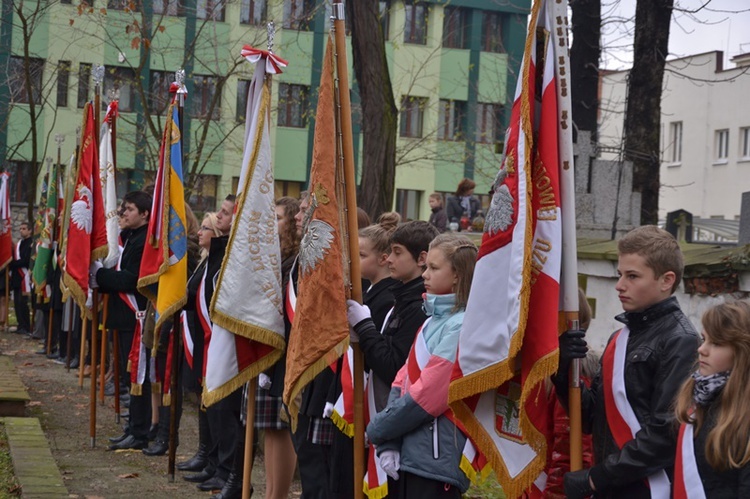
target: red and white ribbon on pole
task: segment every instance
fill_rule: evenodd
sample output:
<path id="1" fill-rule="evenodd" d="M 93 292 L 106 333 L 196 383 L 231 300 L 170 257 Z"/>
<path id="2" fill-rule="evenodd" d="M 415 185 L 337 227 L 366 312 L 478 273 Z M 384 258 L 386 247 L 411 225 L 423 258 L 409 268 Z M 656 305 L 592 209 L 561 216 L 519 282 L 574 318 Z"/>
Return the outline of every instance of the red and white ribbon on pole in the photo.
<path id="1" fill-rule="evenodd" d="M 245 44 L 240 54 L 249 62 L 253 64 L 257 63 L 260 59 L 266 59 L 266 65 L 265 72 L 271 74 L 281 74 L 282 72 L 281 68 L 287 67 L 288 63 L 287 61 L 268 51 L 255 48 Z"/>

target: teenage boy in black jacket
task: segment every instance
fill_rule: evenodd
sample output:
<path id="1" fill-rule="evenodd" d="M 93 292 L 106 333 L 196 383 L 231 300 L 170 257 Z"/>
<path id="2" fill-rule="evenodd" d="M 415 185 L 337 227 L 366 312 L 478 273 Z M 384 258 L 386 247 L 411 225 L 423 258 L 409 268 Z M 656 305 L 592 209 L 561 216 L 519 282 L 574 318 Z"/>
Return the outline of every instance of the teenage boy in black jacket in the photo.
<path id="1" fill-rule="evenodd" d="M 133 295 L 139 312 L 146 313 L 147 299 L 137 291 L 137 284 L 140 272 L 141 259 L 144 248 L 152 203 L 152 196 L 142 191 L 131 191 L 124 196 L 120 227 L 128 233 L 118 265 L 111 269 L 102 268 L 96 263 L 90 284 L 92 288 L 98 287 L 100 291 L 109 294 L 108 309 L 106 328 L 118 331 L 118 338 L 121 386 L 127 386 L 131 383 L 126 369 L 136 327 L 137 315 L 124 299 L 122 295 Z M 130 414 L 128 428 L 124 434 L 111 440 L 109 450 L 124 449 L 142 449 L 148 445 L 148 435 L 151 419 L 151 389 L 149 379 L 149 353 L 145 366 L 147 371 L 140 395 L 130 394 Z"/>

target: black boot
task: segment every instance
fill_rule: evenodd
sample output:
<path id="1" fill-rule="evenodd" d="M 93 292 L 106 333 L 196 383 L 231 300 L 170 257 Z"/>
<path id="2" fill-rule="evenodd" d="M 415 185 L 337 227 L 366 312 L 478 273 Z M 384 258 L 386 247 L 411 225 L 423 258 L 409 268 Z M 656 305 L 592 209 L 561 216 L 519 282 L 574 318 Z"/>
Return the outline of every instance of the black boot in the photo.
<path id="1" fill-rule="evenodd" d="M 238 445 L 233 458 L 232 469 L 228 477 L 226 482 L 219 493 L 211 496 L 211 499 L 240 499 L 242 494 L 244 467 L 244 445 Z M 250 490 L 250 496 L 252 496 L 253 490 L 251 485 Z"/>
<path id="2" fill-rule="evenodd" d="M 169 447 L 170 427 L 170 416 L 171 412 L 169 406 L 161 406 L 159 409 L 159 420 L 158 427 L 154 440 L 150 446 L 142 451 L 146 456 L 160 456 L 166 454 Z M 176 437 L 175 444 L 178 445 L 178 441 Z"/>
<path id="3" fill-rule="evenodd" d="M 186 461 L 181 462 L 176 465 L 176 468 L 181 471 L 200 471 L 204 469 L 208 463 L 207 455 L 208 455 L 210 443 L 210 435 L 207 416 L 205 411 L 199 410 L 199 416 L 198 420 L 199 426 L 199 445 L 197 453 L 191 458 Z"/>

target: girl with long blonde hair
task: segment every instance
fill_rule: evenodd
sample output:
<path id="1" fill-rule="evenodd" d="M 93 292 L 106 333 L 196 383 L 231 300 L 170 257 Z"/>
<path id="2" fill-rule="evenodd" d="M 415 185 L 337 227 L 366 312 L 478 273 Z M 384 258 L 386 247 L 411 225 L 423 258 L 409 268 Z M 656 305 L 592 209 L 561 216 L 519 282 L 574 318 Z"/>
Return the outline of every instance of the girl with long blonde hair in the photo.
<path id="1" fill-rule="evenodd" d="M 698 350 L 699 360 L 697 369 L 683 385 L 676 399 L 675 412 L 680 426 L 675 465 L 674 495 L 676 499 L 687 497 L 750 497 L 750 304 L 744 300 L 720 304 L 710 309 L 702 317 L 702 343 Z"/>

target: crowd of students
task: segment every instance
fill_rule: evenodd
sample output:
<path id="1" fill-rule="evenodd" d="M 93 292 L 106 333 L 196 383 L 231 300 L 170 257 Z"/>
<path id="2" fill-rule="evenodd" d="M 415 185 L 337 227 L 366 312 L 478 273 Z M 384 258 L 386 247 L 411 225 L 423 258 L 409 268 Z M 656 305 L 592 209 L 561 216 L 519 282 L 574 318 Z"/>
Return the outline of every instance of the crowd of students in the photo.
<path id="1" fill-rule="evenodd" d="M 673 296 L 682 278 L 684 264 L 679 245 L 669 233 L 652 225 L 635 229 L 618 241 L 617 292 L 624 312 L 616 317 L 624 326 L 610 337 L 598 366 L 590 362 L 582 392 L 583 427 L 594 453 L 583 471 L 568 472 L 565 460 L 549 459 L 548 475 L 557 477 L 548 493 L 573 497 L 702 497 L 750 497 L 750 421 L 745 403 L 750 397 L 750 304 L 733 300 L 706 311 L 699 336 Z M 362 277 L 366 282 L 363 304 L 351 300 L 346 304 L 352 342 L 358 342 L 365 358 L 375 410 L 370 413 L 366 435 L 388 477 L 388 498 L 460 498 L 470 484 L 460 465 L 466 437 L 455 423 L 447 402 L 448 388 L 477 255 L 476 243 L 460 234 L 440 231 L 428 221 L 401 222 L 397 214 L 383 215 L 374 225 L 361 215 L 359 242 Z M 300 473 L 303 499 L 353 497 L 352 440 L 331 422 L 332 409 L 342 390 L 341 369 L 326 368 L 303 391 L 297 428 L 292 433 L 283 399 L 285 357 L 259 377 L 255 401 L 247 401 L 247 390 L 240 389 L 208 408 L 199 407 L 199 448 L 194 456 L 176 466 L 203 491 L 219 491 L 213 498 L 239 498 L 242 488 L 245 404 L 256 404 L 255 428 L 263 430 L 267 498 L 287 498 L 296 465 Z M 151 393 L 151 385 L 162 378 L 169 325 L 153 332 L 146 298 L 136 291 L 151 202 L 150 194 L 137 190 L 124 196 L 120 217 L 122 253 L 115 269 L 92 265 L 90 285 L 109 295 L 106 329 L 117 332 L 121 393 L 129 392 L 129 420 L 123 434 L 111 439 L 110 449 L 142 449 L 146 455 L 163 455 L 167 450 L 170 413 Z M 189 260 L 188 301 L 182 316 L 193 344 L 193 358 L 183 367 L 182 390 L 201 395 L 206 341 L 210 341 L 211 319 L 208 309 L 232 224 L 234 197 L 228 196 L 217 213 L 207 213 L 200 224 L 188 213 Z M 285 304 L 295 302 L 297 279 L 296 261 L 310 200 L 281 197 L 275 204 L 281 252 Z M 559 370 L 550 383 L 550 394 L 566 409 L 571 362 L 591 356 L 583 328 L 561 334 Z M 137 372 L 125 372 L 134 337 L 142 336 L 145 354 Z M 566 430 L 563 411 L 555 416 L 557 437 Z M 290 333 L 292 306 L 284 307 L 287 338 Z"/>

